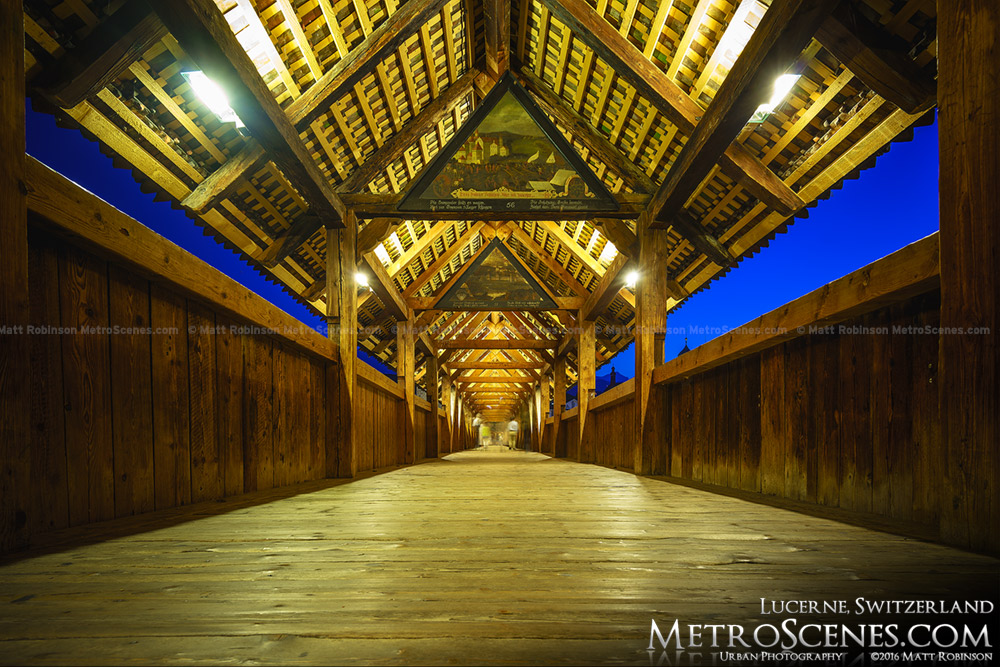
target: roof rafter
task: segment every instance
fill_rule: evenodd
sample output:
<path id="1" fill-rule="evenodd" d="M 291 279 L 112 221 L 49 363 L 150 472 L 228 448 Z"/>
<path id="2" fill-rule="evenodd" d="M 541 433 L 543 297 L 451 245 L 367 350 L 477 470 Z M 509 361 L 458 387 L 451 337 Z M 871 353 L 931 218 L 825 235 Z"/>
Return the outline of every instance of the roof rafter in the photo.
<path id="1" fill-rule="evenodd" d="M 326 104 L 342 97 L 354 85 L 370 73 L 377 65 L 390 56 L 434 16 L 450 0 L 409 0 L 393 13 L 358 45 L 350 50 L 347 55 L 322 76 L 318 81 L 288 107 L 288 114 L 295 127 L 302 128 L 323 113 Z"/>
<path id="2" fill-rule="evenodd" d="M 232 107 L 271 159 L 285 174 L 309 204 L 311 213 L 323 217 L 327 226 L 342 227 L 347 214 L 346 207 L 334 191 L 305 146 L 297 131 L 276 101 L 244 49 L 212 0 L 150 0 L 150 4 L 185 51 L 226 93 Z"/>
<path id="3" fill-rule="evenodd" d="M 433 130 L 438 123 L 450 114 L 455 106 L 469 95 L 479 70 L 470 69 L 400 129 L 358 167 L 337 190 L 342 193 L 360 192 L 382 172 L 398 159 L 427 133 Z"/>
<path id="4" fill-rule="evenodd" d="M 652 226 L 664 226 L 657 221 L 662 211 L 679 211 L 730 146 L 760 103 L 769 93 L 777 77 L 793 64 L 836 3 L 805 0 L 774 0 L 717 92 L 704 117 L 694 130 L 660 187 L 642 215 L 641 226 L 647 219 Z"/>
<path id="5" fill-rule="evenodd" d="M 61 107 L 70 108 L 91 97 L 117 78 L 151 46 L 168 34 L 167 28 L 144 0 L 129 0 L 88 34 L 79 46 L 68 50 L 36 77 L 33 83 L 49 100 Z"/>
<path id="6" fill-rule="evenodd" d="M 521 66 L 517 70 L 517 76 L 532 98 L 545 113 L 551 116 L 603 163 L 619 175 L 628 187 L 638 192 L 651 193 L 655 190 L 656 186 L 652 179 L 637 165 L 626 157 L 602 134 L 588 121 L 552 90 L 529 67 Z"/>
<path id="7" fill-rule="evenodd" d="M 581 319 L 588 321 L 592 321 L 603 315 L 624 285 L 621 279 L 622 274 L 627 270 L 631 262 L 630 258 L 620 252 L 610 265 L 581 309 Z"/>
<path id="8" fill-rule="evenodd" d="M 878 94 L 908 113 L 913 114 L 925 111 L 936 103 L 936 81 L 904 53 L 887 46 L 889 35 L 865 18 L 847 3 L 841 3 L 831 16 L 825 20 L 815 36 L 818 41 L 860 79 Z"/>
<path id="9" fill-rule="evenodd" d="M 639 51 L 609 23 L 583 0 L 543 0 L 552 13 L 631 85 L 652 103 L 685 133 L 691 133 L 702 121 L 703 111 L 685 92 Z M 789 214 L 804 205 L 797 195 L 739 143 L 734 143 L 723 151 L 726 156 L 723 167 L 732 171 L 731 175 L 770 206 Z"/>
<path id="10" fill-rule="evenodd" d="M 361 255 L 361 264 L 367 267 L 372 274 L 374 279 L 369 286 L 384 307 L 386 312 L 392 316 L 396 321 L 407 321 L 409 317 L 409 309 L 399 293 L 394 281 L 385 270 L 378 258 L 371 252 Z"/>

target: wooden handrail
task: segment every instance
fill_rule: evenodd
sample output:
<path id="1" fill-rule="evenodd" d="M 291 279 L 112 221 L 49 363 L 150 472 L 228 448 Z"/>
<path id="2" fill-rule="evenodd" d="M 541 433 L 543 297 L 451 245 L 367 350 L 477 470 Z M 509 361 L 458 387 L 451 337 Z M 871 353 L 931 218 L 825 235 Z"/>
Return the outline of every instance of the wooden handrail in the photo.
<path id="1" fill-rule="evenodd" d="M 655 368 L 652 381 L 658 385 L 679 381 L 721 365 L 755 353 L 808 333 L 813 329 L 830 326 L 935 289 L 939 284 L 939 242 L 937 232 L 784 305 L 740 327 Z"/>
<path id="2" fill-rule="evenodd" d="M 107 259 L 124 265 L 151 280 L 167 284 L 188 296 L 239 321 L 257 327 L 264 333 L 328 361 L 338 360 L 338 346 L 328 339 L 213 267 L 28 155 L 25 183 L 29 210 L 34 214 L 29 221 Z"/>
<path id="3" fill-rule="evenodd" d="M 626 401 L 631 400 L 634 394 L 634 378 L 631 378 L 607 390 L 590 401 L 589 406 L 589 411 L 595 411 L 612 407 Z"/>
<path id="4" fill-rule="evenodd" d="M 362 380 L 375 387 L 393 395 L 399 399 L 405 398 L 404 392 L 398 383 L 394 382 L 361 359 L 358 359 L 356 366 L 357 379 Z"/>

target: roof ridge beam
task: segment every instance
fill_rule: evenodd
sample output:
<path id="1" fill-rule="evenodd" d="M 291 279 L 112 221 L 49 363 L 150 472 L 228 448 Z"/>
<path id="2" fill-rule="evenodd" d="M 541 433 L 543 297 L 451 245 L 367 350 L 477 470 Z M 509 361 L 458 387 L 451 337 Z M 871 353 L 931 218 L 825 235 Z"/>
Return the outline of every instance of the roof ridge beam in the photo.
<path id="1" fill-rule="evenodd" d="M 508 70 L 510 57 L 511 9 L 511 0 L 484 0 L 483 5 L 485 53 L 487 74 L 496 81 Z"/>

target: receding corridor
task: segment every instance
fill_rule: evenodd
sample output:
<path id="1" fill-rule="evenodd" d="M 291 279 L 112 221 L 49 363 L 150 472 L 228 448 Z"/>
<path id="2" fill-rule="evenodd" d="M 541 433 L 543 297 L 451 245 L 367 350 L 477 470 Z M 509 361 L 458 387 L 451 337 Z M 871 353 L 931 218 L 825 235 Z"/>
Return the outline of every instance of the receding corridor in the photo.
<path id="1" fill-rule="evenodd" d="M 490 664 L 606 662 L 647 664 L 650 621 L 741 623 L 760 619 L 760 599 L 811 599 L 984 597 L 996 591 L 997 560 L 599 467 L 551 459 L 538 454 L 472 451 L 350 482 L 319 482 L 289 490 L 162 512 L 62 533 L 63 546 L 1 566 L 0 663 L 78 664 L 100 662 L 192 664 Z M 68 546 L 84 535 L 91 543 Z"/>

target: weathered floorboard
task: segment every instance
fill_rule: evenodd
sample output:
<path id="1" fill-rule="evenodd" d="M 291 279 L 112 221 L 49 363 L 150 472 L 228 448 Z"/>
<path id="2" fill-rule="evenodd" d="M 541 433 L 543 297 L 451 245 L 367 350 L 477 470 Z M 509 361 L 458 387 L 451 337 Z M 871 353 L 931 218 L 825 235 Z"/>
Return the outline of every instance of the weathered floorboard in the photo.
<path id="1" fill-rule="evenodd" d="M 982 598 L 997 575 L 997 560 L 613 470 L 517 452 L 468 452 L 383 474 L 350 481 L 324 481 L 126 519 L 58 534 L 50 552 L 25 555 L 0 567 L 0 663 L 99 663 L 216 664 L 246 660 L 295 664 L 482 663 L 485 655 L 498 664 L 648 664 L 649 619 L 759 624 L 761 599 L 908 599 Z M 73 543 L 84 535 L 90 544 Z"/>

